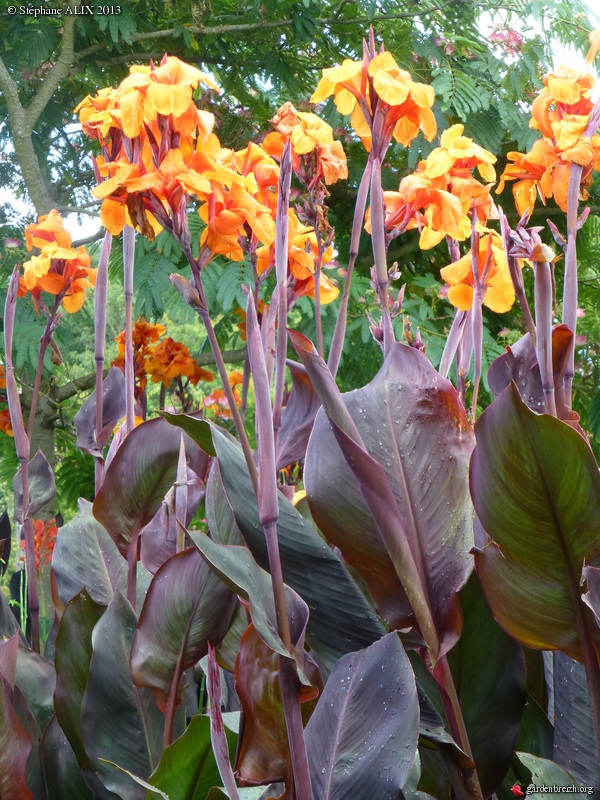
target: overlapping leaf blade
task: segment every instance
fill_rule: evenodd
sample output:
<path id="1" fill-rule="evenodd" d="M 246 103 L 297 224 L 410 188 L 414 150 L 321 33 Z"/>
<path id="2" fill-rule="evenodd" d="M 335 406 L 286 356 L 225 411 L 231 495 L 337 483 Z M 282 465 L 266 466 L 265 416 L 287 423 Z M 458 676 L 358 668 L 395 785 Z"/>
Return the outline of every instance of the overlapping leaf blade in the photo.
<path id="1" fill-rule="evenodd" d="M 305 731 L 313 795 L 321 800 L 387 800 L 398 795 L 408 776 L 416 754 L 419 723 L 419 709 L 413 671 L 397 635 L 392 632 L 365 650 L 343 656 L 334 667 Z"/>
<path id="2" fill-rule="evenodd" d="M 477 442 L 470 468 L 471 492 L 476 511 L 485 529 L 493 540 L 476 559 L 477 571 L 493 614 L 507 632 L 529 646 L 544 649 L 557 648 L 582 661 L 576 604 L 581 604 L 580 578 L 584 561 L 592 565 L 600 565 L 600 476 L 592 454 L 583 438 L 564 423 L 547 415 L 537 415 L 525 406 L 515 386 L 511 384 L 481 416 L 476 425 Z"/>
<path id="3" fill-rule="evenodd" d="M 388 518 L 402 519 L 406 538 L 421 577 L 425 599 L 434 618 L 442 650 L 448 650 L 460 631 L 460 613 L 456 593 L 464 584 L 472 568 L 472 509 L 468 494 L 467 469 L 474 438 L 457 394 L 449 381 L 441 378 L 424 355 L 404 345 L 395 344 L 372 383 L 341 397 L 369 455 L 384 469 L 397 508 L 390 507 L 391 498 L 384 500 Z M 345 558 L 364 578 L 379 610 L 390 625 L 401 627 L 411 623 L 411 609 L 376 523 L 377 494 L 372 479 L 373 466 L 356 450 L 343 454 L 324 410 L 341 430 L 345 422 L 322 395 L 325 408 L 318 413 L 308 447 L 304 477 L 309 503 L 314 519 L 329 541 L 339 547 Z M 315 355 L 299 349 L 315 381 L 323 370 Z"/>
<path id="4" fill-rule="evenodd" d="M 140 616 L 131 651 L 131 671 L 136 686 L 148 686 L 167 697 L 174 680 L 178 681 L 185 669 L 192 666 L 208 653 L 208 644 L 217 645 L 227 632 L 237 600 L 235 595 L 212 571 L 196 548 L 189 548 L 172 556 L 159 568 L 150 585 Z"/>

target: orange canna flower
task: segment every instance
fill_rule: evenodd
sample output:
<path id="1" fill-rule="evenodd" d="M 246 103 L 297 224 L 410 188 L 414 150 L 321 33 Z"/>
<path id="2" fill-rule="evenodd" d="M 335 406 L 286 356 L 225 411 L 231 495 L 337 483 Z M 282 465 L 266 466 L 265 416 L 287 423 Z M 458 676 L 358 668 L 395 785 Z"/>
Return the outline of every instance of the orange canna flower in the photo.
<path id="1" fill-rule="evenodd" d="M 165 387 L 169 386 L 174 379 L 180 376 L 186 377 L 194 386 L 201 380 L 211 381 L 215 378 L 213 374 L 199 367 L 191 356 L 188 349 L 183 343 L 174 341 L 170 336 L 155 346 L 146 361 L 146 371 L 154 383 L 162 382 Z"/>
<path id="2" fill-rule="evenodd" d="M 147 348 L 151 343 L 155 343 L 166 331 L 165 325 L 159 324 L 149 324 L 145 318 L 140 318 L 133 324 L 132 339 L 134 348 L 139 349 Z M 122 331 L 114 340 L 121 346 L 125 346 L 125 331 Z"/>
<path id="3" fill-rule="evenodd" d="M 41 250 L 41 255 L 33 255 L 24 265 L 24 273 L 19 282 L 18 296 L 22 297 L 29 292 L 40 303 L 42 291 L 62 297 L 62 305 L 67 313 L 74 313 L 82 307 L 85 299 L 85 289 L 95 285 L 96 270 L 90 267 L 90 258 L 82 245 L 76 250 L 71 247 L 71 237 L 64 227 L 64 223 L 61 216 L 54 209 L 50 214 L 40 217 L 38 223 L 28 226 L 25 232 L 28 250 L 38 246 Z"/>
<path id="4" fill-rule="evenodd" d="M 310 101 L 319 104 L 333 94 L 336 107 L 341 114 L 351 116 L 352 127 L 369 150 L 371 140 L 374 110 L 371 106 L 371 96 L 379 99 L 379 109 L 384 116 L 383 131 L 384 138 L 394 138 L 407 148 L 421 130 L 430 142 L 436 134 L 436 124 L 432 109 L 435 94 L 432 86 L 414 82 L 407 71 L 400 69 L 390 52 L 384 51 L 369 60 L 357 61 L 346 60 L 339 66 L 323 70 L 323 75 Z"/>
<path id="5" fill-rule="evenodd" d="M 538 194 L 544 203 L 551 196 L 562 210 L 566 211 L 571 162 L 583 167 L 579 194 L 582 201 L 588 198 L 587 187 L 591 182 L 593 170 L 600 171 L 600 135 L 584 136 L 595 104 L 591 96 L 596 80 L 589 74 L 583 74 L 571 68 L 564 67 L 547 76 L 542 90 L 532 103 L 530 126 L 541 132 L 543 138 L 535 142 L 529 154 L 514 152 L 508 154 L 509 163 L 502 176 L 497 192 L 502 192 L 506 181 L 514 181 L 513 194 L 520 214 L 532 210 Z"/>
<path id="6" fill-rule="evenodd" d="M 39 572 L 51 563 L 53 552 L 58 531 L 55 519 L 46 522 L 39 520 L 32 520 L 34 531 L 35 552 L 36 560 L 36 570 Z M 24 540 L 21 540 L 21 548 L 25 548 Z"/>
<path id="7" fill-rule="evenodd" d="M 10 413 L 8 409 L 0 409 L 0 431 L 1 431 L 11 437 L 14 437 L 14 433 L 12 427 L 10 417 Z"/>
<path id="8" fill-rule="evenodd" d="M 299 112 L 288 100 L 271 120 L 276 130 L 267 135 L 263 142 L 263 150 L 276 158 L 280 159 L 286 140 L 290 138 L 292 150 L 292 164 L 295 172 L 300 173 L 301 157 L 313 154 L 315 162 L 312 166 L 311 182 L 317 182 L 321 178 L 329 185 L 341 179 L 347 179 L 348 175 L 346 156 L 341 142 L 334 140 L 332 127 L 311 112 Z"/>
<path id="9" fill-rule="evenodd" d="M 505 313 L 511 308 L 515 300 L 515 294 L 501 237 L 497 232 L 483 229 L 486 234 L 481 237 L 477 265 L 479 276 L 483 275 L 489 248 L 491 259 L 486 274 L 485 282 L 486 292 L 483 304 L 496 313 Z M 473 289 L 475 282 L 473 274 L 471 250 L 465 256 L 443 268 L 440 272 L 442 279 L 449 284 L 448 299 L 456 308 L 466 311 L 471 309 L 473 301 Z"/>
<path id="10" fill-rule="evenodd" d="M 0 389 L 6 388 L 6 377 L 5 368 L 1 363 L 0 365 Z"/>
<path id="11" fill-rule="evenodd" d="M 586 66 L 592 63 L 596 57 L 600 49 L 600 29 L 596 29 L 590 32 L 589 37 L 590 47 L 586 57 Z"/>
<path id="12" fill-rule="evenodd" d="M 204 410 L 213 414 L 215 418 L 218 417 L 225 419 L 230 419 L 232 415 L 227 397 L 223 389 L 215 389 L 211 394 L 204 398 L 203 404 Z M 241 397 L 237 388 L 234 388 L 233 395 L 237 406 L 241 407 Z"/>
<path id="13" fill-rule="evenodd" d="M 470 170 L 476 167 L 483 181 L 492 182 L 496 180 L 496 174 L 493 165 L 497 160 L 494 155 L 477 144 L 471 139 L 463 135 L 465 125 L 457 124 L 442 132 L 440 139 L 440 146 L 434 149 L 427 158 L 425 164 L 425 173 L 428 178 L 437 178 L 455 170 Z"/>

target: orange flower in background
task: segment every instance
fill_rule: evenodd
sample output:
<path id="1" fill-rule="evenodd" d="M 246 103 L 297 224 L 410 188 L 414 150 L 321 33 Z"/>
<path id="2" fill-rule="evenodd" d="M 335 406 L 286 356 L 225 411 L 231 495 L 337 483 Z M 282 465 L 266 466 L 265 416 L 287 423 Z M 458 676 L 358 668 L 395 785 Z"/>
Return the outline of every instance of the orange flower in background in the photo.
<path id="1" fill-rule="evenodd" d="M 36 560 L 36 570 L 39 572 L 51 563 L 53 552 L 58 531 L 55 519 L 46 522 L 39 520 L 32 520 L 34 531 L 35 550 Z M 25 541 L 21 539 L 21 546 L 23 553 L 20 560 L 25 561 Z"/>
<path id="2" fill-rule="evenodd" d="M 588 38 L 590 43 L 590 47 L 586 57 L 586 66 L 593 62 L 597 55 L 600 49 L 600 29 L 596 29 L 591 31 Z"/>
<path id="3" fill-rule="evenodd" d="M 134 324 L 132 332 L 132 339 L 134 348 L 141 349 L 147 348 L 150 343 L 155 343 L 166 331 L 165 325 L 159 324 L 151 324 L 147 322 L 145 318 L 139 318 Z M 120 346 L 125 346 L 125 331 L 122 331 L 114 340 Z"/>
<path id="4" fill-rule="evenodd" d="M 237 325 L 243 342 L 247 340 L 246 331 L 246 309 L 238 308 L 233 313 L 242 320 Z M 258 304 L 257 315 L 259 326 L 261 322 L 263 313 L 268 313 L 269 306 L 266 304 L 259 297 Z"/>
<path id="5" fill-rule="evenodd" d="M 485 280 L 486 294 L 482 303 L 496 313 L 506 313 L 515 302 L 515 295 L 501 236 L 494 231 L 482 230 L 487 234 L 481 237 L 477 267 L 479 275 L 483 275 L 488 255 L 488 247 L 490 251 L 490 261 Z M 474 281 L 471 250 L 465 256 L 442 269 L 440 273 L 443 280 L 449 284 L 448 299 L 455 307 L 463 311 L 470 310 L 472 306 Z"/>
<path id="6" fill-rule="evenodd" d="M 0 365 L 0 389 L 6 388 L 6 377 L 5 368 L 1 363 Z"/>
<path id="7" fill-rule="evenodd" d="M 232 416 L 230 407 L 224 389 L 215 389 L 211 394 L 204 398 L 203 405 L 205 411 L 212 413 L 215 418 L 231 419 Z M 238 387 L 243 383 L 243 375 L 238 371 L 233 371 L 228 377 L 230 385 L 233 389 L 233 395 L 237 406 L 241 407 L 241 398 Z"/>
<path id="8" fill-rule="evenodd" d="M 62 305 L 67 313 L 74 313 L 81 308 L 85 300 L 85 289 L 95 286 L 96 270 L 90 267 L 90 257 L 82 246 L 76 250 L 71 247 L 71 237 L 64 227 L 64 221 L 55 209 L 48 214 L 40 217 L 37 224 L 33 224 L 27 227 L 25 232 L 28 250 L 37 247 L 41 249 L 41 254 L 32 256 L 24 265 L 24 273 L 19 282 L 18 296 L 22 297 L 29 291 L 36 301 L 41 302 L 41 292 L 45 291 L 56 296 L 62 296 Z"/>
<path id="9" fill-rule="evenodd" d="M 11 437 L 14 437 L 14 433 L 12 427 L 10 419 L 10 413 L 8 409 L 0 409 L 0 431 L 1 431 Z"/>
<path id="10" fill-rule="evenodd" d="M 183 343 L 174 341 L 170 336 L 155 346 L 146 361 L 146 371 L 154 383 L 162 383 L 165 387 L 169 386 L 174 378 L 181 376 L 189 378 L 191 382 L 202 380 L 213 380 L 214 376 L 206 370 L 201 370 L 190 355 L 188 348 Z"/>
<path id="11" fill-rule="evenodd" d="M 513 194 L 517 211 L 521 216 L 527 211 L 532 212 L 538 194 L 545 205 L 547 197 L 553 197 L 562 210 L 566 210 L 570 166 L 561 161 L 552 145 L 545 138 L 536 141 L 528 155 L 513 151 L 507 154 L 508 163 L 501 177 L 497 190 L 498 194 L 502 192 L 506 181 L 514 181 Z"/>

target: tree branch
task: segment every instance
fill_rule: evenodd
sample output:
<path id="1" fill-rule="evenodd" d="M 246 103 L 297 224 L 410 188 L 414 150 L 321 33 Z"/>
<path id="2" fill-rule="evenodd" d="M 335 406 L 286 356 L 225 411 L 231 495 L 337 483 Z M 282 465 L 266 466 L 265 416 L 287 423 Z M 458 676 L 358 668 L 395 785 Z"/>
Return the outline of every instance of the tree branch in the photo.
<path id="1" fill-rule="evenodd" d="M 439 6 L 432 6 L 415 11 L 384 14 L 376 14 L 371 21 L 366 17 L 360 17 L 349 19 L 339 19 L 335 17 L 319 18 L 314 21 L 321 27 L 328 27 L 338 25 L 355 25 L 363 23 L 376 23 L 380 21 L 389 21 L 422 17 L 432 13 L 438 12 L 453 4 L 462 2 L 465 0 L 447 0 Z M 197 37 L 247 32 L 257 30 L 286 28 L 294 25 L 294 18 L 278 20 L 266 21 L 262 20 L 250 23 L 238 23 L 208 26 L 186 26 L 188 31 Z M 149 41 L 170 37 L 175 33 L 175 28 L 144 32 L 139 34 L 133 34 L 130 39 L 131 42 Z M 99 43 L 83 50 L 75 55 L 75 60 L 79 61 L 96 52 L 105 48 L 105 43 Z"/>
<path id="2" fill-rule="evenodd" d="M 75 16 L 71 14 L 65 16 L 64 11 L 67 7 L 73 8 L 73 2 L 68 2 L 63 7 L 63 30 L 60 55 L 50 71 L 41 83 L 38 91 L 25 111 L 25 120 L 30 133 L 58 87 L 68 76 L 74 61 L 75 21 Z"/>

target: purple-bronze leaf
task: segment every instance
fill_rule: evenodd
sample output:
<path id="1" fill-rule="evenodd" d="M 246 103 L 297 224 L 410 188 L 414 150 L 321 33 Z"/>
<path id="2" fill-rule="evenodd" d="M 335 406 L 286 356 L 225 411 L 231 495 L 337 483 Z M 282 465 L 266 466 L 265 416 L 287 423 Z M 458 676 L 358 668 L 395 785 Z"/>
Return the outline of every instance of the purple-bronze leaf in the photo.
<path id="1" fill-rule="evenodd" d="M 593 612 L 597 623 L 600 627 L 600 568 L 587 565 L 582 568 L 582 579 L 581 584 L 586 586 L 587 590 L 582 596 L 584 602 Z"/>
<path id="2" fill-rule="evenodd" d="M 140 616 L 131 651 L 131 673 L 136 686 L 148 686 L 153 690 L 161 706 L 165 705 L 173 684 L 177 692 L 184 671 L 207 655 L 209 644 L 217 645 L 227 632 L 236 603 L 236 597 L 213 572 L 195 548 L 189 548 L 172 556 L 159 568 L 150 585 Z"/>
<path id="3" fill-rule="evenodd" d="M 30 519 L 47 503 L 55 497 L 56 489 L 53 471 L 43 453 L 39 449 L 29 464 L 29 504 L 25 514 Z M 13 479 L 14 507 L 14 519 L 23 525 L 23 489 L 20 468 Z"/>
<path id="4" fill-rule="evenodd" d="M 236 763 L 236 775 L 242 783 L 264 784 L 286 779 L 289 767 L 289 748 L 281 692 L 278 654 L 267 645 L 257 631 L 254 624 L 250 624 L 242 636 L 241 644 L 235 667 L 236 690 L 240 698 L 244 719 Z M 319 688 L 322 684 L 319 671 L 313 663 L 307 659 L 306 663 L 308 683 L 300 686 L 300 698 L 303 721 L 313 712 Z"/>
<path id="5" fill-rule="evenodd" d="M 367 649 L 341 657 L 334 668 L 305 730 L 313 795 L 320 800 L 345 800 L 349 797 L 373 800 L 387 800 L 391 797 L 399 797 L 416 755 L 419 725 L 419 709 L 414 674 L 397 634 L 390 633 Z"/>
<path id="6" fill-rule="evenodd" d="M 81 709 L 81 731 L 84 745 L 92 769 L 107 790 L 130 800 L 143 800 L 147 794 L 126 775 L 105 764 L 104 760 L 111 761 L 146 780 L 160 758 L 164 719 L 149 690 L 137 689 L 133 684 L 129 668 L 129 657 L 137 620 L 131 606 L 119 592 L 115 592 L 109 606 L 94 628 L 91 639 L 92 652 L 87 683 Z"/>
<path id="7" fill-rule="evenodd" d="M 31 738 L 19 720 L 13 706 L 13 690 L 4 676 L 0 671 L 0 797 L 4 800 L 33 800 L 33 795 L 26 784 L 26 766 L 32 745 Z"/>
<path id="8" fill-rule="evenodd" d="M 160 506 L 167 491 L 175 481 L 181 433 L 160 417 L 143 423 L 130 432 L 106 470 L 103 484 L 94 502 L 93 511 L 96 518 L 109 532 L 123 556 L 127 557 L 127 549 L 132 537 L 150 522 Z"/>
<path id="9" fill-rule="evenodd" d="M 292 377 L 292 387 L 284 409 L 278 443 L 277 462 L 277 470 L 281 469 L 305 457 L 307 445 L 317 411 L 320 407 L 321 403 L 303 366 L 288 359 L 287 365 Z"/>
<path id="10" fill-rule="evenodd" d="M 77 446 L 90 455 L 97 457 L 101 456 L 103 448 L 108 441 L 113 430 L 118 421 L 122 419 L 125 414 L 125 380 L 123 372 L 117 367 L 113 367 L 109 372 L 102 385 L 102 430 L 98 432 L 96 428 L 96 391 L 94 391 L 81 407 L 74 417 L 77 439 Z"/>
<path id="11" fill-rule="evenodd" d="M 81 710 L 85 689 L 87 684 L 92 653 L 92 631 L 107 607 L 94 602 L 86 591 L 82 590 L 65 607 L 56 637 L 55 650 L 56 685 L 54 699 L 56 717 L 70 744 L 81 767 L 85 768 L 90 764 L 83 742 L 81 731 Z"/>
<path id="12" fill-rule="evenodd" d="M 582 635 L 588 640 L 590 633 L 581 599 L 579 580 L 584 564 L 600 566 L 600 476 L 593 456 L 584 439 L 570 427 L 556 418 L 531 412 L 523 402 L 515 385 L 511 383 L 482 414 L 476 424 L 477 445 L 473 453 L 470 469 L 471 493 L 477 514 L 485 530 L 493 541 L 476 558 L 476 568 L 493 615 L 507 632 L 529 647 L 544 649 L 560 649 L 578 660 L 583 660 Z"/>
<path id="13" fill-rule="evenodd" d="M 54 579 L 53 584 L 54 591 L 53 597 L 57 610 L 61 612 L 69 601 L 85 588 L 93 602 L 108 606 L 115 590 L 126 591 L 126 563 L 106 529 L 93 516 L 91 502 L 80 500 L 78 513 L 70 522 L 58 529 L 53 556 L 52 567 Z"/>
<path id="14" fill-rule="evenodd" d="M 205 503 L 206 517 L 211 539 L 218 544 L 237 545 L 245 545 L 244 540 L 235 518 L 234 513 L 224 488 L 218 460 L 216 458 L 212 464 L 206 486 L 206 498 Z"/>
<path id="15" fill-rule="evenodd" d="M 532 410 L 542 414 L 545 406 L 543 389 L 535 350 L 529 332 L 514 344 L 506 348 L 506 352 L 494 360 L 488 369 L 488 383 L 492 392 L 497 395 L 507 387 L 512 380 L 517 386 L 524 402 Z M 559 418 L 581 431 L 577 425 L 578 415 L 569 408 L 565 402 L 563 388 L 563 377 L 567 367 L 569 346 L 572 339 L 572 332 L 564 325 L 555 325 L 552 332 L 552 364 L 557 412 Z"/>
<path id="16" fill-rule="evenodd" d="M 44 733 L 41 745 L 44 762 L 44 770 L 49 796 L 53 798 L 77 798 L 77 800 L 95 800 L 91 790 L 84 781 L 83 774 L 68 740 L 58 722 L 56 716 L 53 716 Z"/>
<path id="17" fill-rule="evenodd" d="M 390 546 L 393 534 L 399 547 L 402 527 L 413 558 L 440 643 L 440 653 L 446 652 L 459 637 L 461 620 L 457 592 L 464 585 L 472 569 L 472 508 L 468 494 L 467 470 L 474 437 L 457 394 L 448 380 L 441 378 L 421 352 L 400 344 L 394 344 L 379 373 L 369 385 L 339 397 L 338 389 L 323 374 L 323 368 L 314 355 L 304 361 L 318 393 L 326 391 L 330 397 L 321 396 L 325 408 L 318 413 L 307 451 L 304 478 L 312 516 L 329 541 L 341 550 L 346 561 L 364 578 L 379 610 L 389 624 L 397 628 L 414 624 L 414 617 L 393 562 L 382 539 L 379 526 L 388 525 Z M 350 418 L 367 453 L 351 443 L 358 439 L 349 431 L 345 454 L 339 449 L 340 433 L 335 433 L 324 411 L 334 423 L 349 426 L 342 414 Z M 385 510 L 377 507 L 377 493 L 384 485 L 384 477 L 387 483 Z M 361 456 L 350 468 L 346 457 Z"/>

